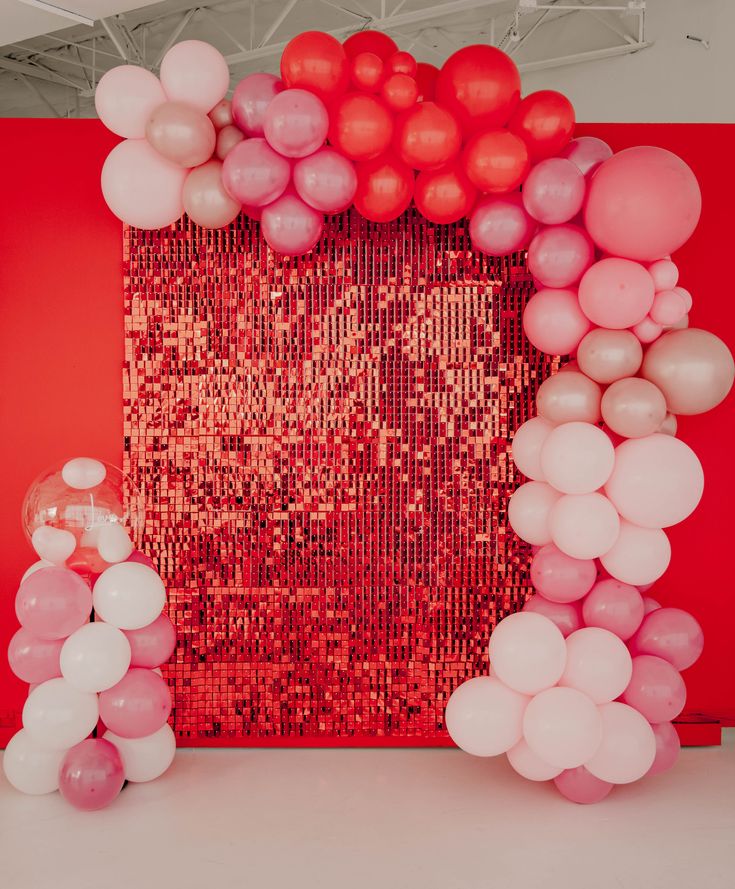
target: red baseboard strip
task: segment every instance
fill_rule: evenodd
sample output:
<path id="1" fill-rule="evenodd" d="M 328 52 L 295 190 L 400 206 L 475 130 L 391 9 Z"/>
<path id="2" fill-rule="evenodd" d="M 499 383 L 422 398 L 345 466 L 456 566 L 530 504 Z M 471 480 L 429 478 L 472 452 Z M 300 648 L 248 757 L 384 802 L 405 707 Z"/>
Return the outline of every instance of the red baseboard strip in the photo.
<path id="1" fill-rule="evenodd" d="M 713 746 L 720 746 L 722 742 L 722 723 L 714 721 L 703 721 L 701 722 L 675 722 L 674 725 L 677 731 L 682 746 L 690 747 Z"/>

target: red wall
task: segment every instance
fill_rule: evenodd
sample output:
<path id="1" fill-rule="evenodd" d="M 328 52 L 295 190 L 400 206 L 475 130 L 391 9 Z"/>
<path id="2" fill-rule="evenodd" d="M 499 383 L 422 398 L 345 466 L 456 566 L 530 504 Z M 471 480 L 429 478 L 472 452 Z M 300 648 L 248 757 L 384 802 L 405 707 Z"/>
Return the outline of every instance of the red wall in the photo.
<path id="1" fill-rule="evenodd" d="M 19 578 L 34 558 L 20 526 L 20 505 L 27 485 L 45 467 L 68 456 L 86 454 L 120 464 L 122 451 L 121 370 L 123 358 L 123 327 L 121 227 L 105 207 L 98 187 L 101 163 L 116 140 L 98 121 L 0 120 L 0 166 L 4 178 L 0 218 L 0 464 L 2 468 L 0 591 L 0 744 L 9 738 L 28 688 L 11 675 L 3 653 L 17 625 L 12 604 Z M 651 593 L 664 603 L 690 608 L 703 624 L 707 642 L 702 660 L 686 674 L 689 691 L 688 711 L 731 716 L 735 710 L 735 667 L 730 639 L 735 620 L 735 606 L 724 553 L 730 545 L 733 484 L 728 462 L 735 436 L 735 418 L 731 400 L 711 414 L 682 420 L 679 433 L 701 457 L 707 480 L 703 501 L 695 514 L 671 532 L 674 555 L 670 570 Z M 735 350 L 735 307 L 722 286 L 719 257 L 729 248 L 726 211 L 735 204 L 735 180 L 720 175 L 717 160 L 735 152 L 735 127 L 720 125 L 667 125 L 587 124 L 578 132 L 599 135 L 617 149 L 637 144 L 658 144 L 679 154 L 694 168 L 704 195 L 703 219 L 691 240 L 678 254 L 682 284 L 693 292 L 692 324 L 714 330 Z"/>

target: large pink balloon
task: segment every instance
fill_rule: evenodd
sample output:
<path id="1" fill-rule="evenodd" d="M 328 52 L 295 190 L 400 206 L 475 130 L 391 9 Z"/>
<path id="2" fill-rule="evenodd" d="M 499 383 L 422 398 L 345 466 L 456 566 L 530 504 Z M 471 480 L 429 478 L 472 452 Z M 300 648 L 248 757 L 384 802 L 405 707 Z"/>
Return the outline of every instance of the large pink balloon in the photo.
<path id="1" fill-rule="evenodd" d="M 582 606 L 584 622 L 588 627 L 599 627 L 614 633 L 623 640 L 630 639 L 640 626 L 644 616 L 644 601 L 637 588 L 611 578 L 605 578 L 597 583 L 585 598 Z"/>
<path id="2" fill-rule="evenodd" d="M 241 207 L 240 202 L 232 198 L 225 189 L 222 179 L 223 164 L 217 160 L 212 160 L 195 169 L 191 170 L 184 185 L 183 194 L 184 208 L 193 222 L 208 228 L 220 228 L 229 224 L 239 215 Z"/>
<path id="3" fill-rule="evenodd" d="M 567 637 L 567 660 L 564 672 L 559 681 L 560 686 L 574 688 L 582 692 L 597 704 L 603 704 L 611 701 L 620 696 L 629 685 L 632 674 L 632 659 L 624 642 L 618 637 L 607 630 L 595 627 L 585 627 Z"/>
<path id="4" fill-rule="evenodd" d="M 552 541 L 559 550 L 567 555 L 580 560 L 596 558 L 608 552 L 618 538 L 620 523 L 619 516 L 615 508 L 606 497 L 598 492 L 565 495 L 553 505 L 547 519 Z"/>
<path id="5" fill-rule="evenodd" d="M 631 642 L 631 648 L 635 653 L 652 655 L 665 659 L 678 670 L 684 670 L 693 664 L 700 656 L 704 645 L 702 628 L 693 616 L 682 609 L 665 607 L 657 609 L 646 615 L 640 628 Z"/>
<path id="6" fill-rule="evenodd" d="M 665 528 L 682 521 L 694 510 L 701 498 L 704 486 L 703 470 L 696 455 L 689 446 L 675 437 L 658 433 L 643 438 L 633 439 L 624 442 L 615 449 L 615 467 L 605 487 L 606 493 L 624 519 L 647 528 Z"/>
<path id="7" fill-rule="evenodd" d="M 216 134 L 213 124 L 206 114 L 182 102 L 166 102 L 153 111 L 146 126 L 146 137 L 148 141 L 157 152 L 168 160 L 182 167 L 191 168 L 204 163 L 211 157 L 216 145 Z"/>
<path id="8" fill-rule="evenodd" d="M 628 584 L 639 586 L 653 582 L 663 575 L 670 562 L 671 554 L 671 545 L 664 531 L 659 529 L 641 527 L 621 519 L 618 538 L 612 548 L 600 558 L 601 563 L 613 578 Z"/>
<path id="9" fill-rule="evenodd" d="M 601 705 L 599 710 L 602 721 L 602 742 L 593 757 L 584 764 L 591 773 L 602 780 L 617 784 L 626 784 L 637 780 L 647 773 L 654 761 L 656 753 L 656 740 L 651 726 L 641 714 L 628 705 L 618 702 L 612 702 Z"/>
<path id="10" fill-rule="evenodd" d="M 125 778 L 122 760 L 118 751 L 110 741 L 99 738 L 92 738 L 83 741 L 67 751 L 61 763 L 59 774 L 59 789 L 61 794 L 74 808 L 84 811 L 94 811 L 109 805 L 119 794 L 123 786 Z"/>
<path id="11" fill-rule="evenodd" d="M 131 646 L 131 660 L 130 665 L 134 667 L 155 668 L 168 661 L 175 647 L 176 641 L 176 631 L 169 617 L 165 614 L 161 614 L 157 619 L 150 624 L 140 629 L 123 631 Z"/>
<path id="12" fill-rule="evenodd" d="M 272 99 L 285 88 L 283 84 L 275 75 L 263 73 L 254 73 L 244 78 L 235 88 L 232 99 L 232 111 L 234 120 L 238 127 L 248 136 L 263 136 L 266 111 Z"/>
<path id="13" fill-rule="evenodd" d="M 478 756 L 494 756 L 508 751 L 521 740 L 523 715 L 528 702 L 527 697 L 507 687 L 496 677 L 479 676 L 464 682 L 455 689 L 448 702 L 445 713 L 445 724 L 454 743 L 466 752 Z"/>
<path id="14" fill-rule="evenodd" d="M 585 596 L 592 587 L 597 577 L 597 570 L 594 560 L 579 560 L 566 555 L 555 546 L 551 544 L 541 548 L 533 557 L 530 573 L 533 586 L 546 598 L 554 602 L 563 603 L 575 602 Z"/>
<path id="15" fill-rule="evenodd" d="M 473 246 L 482 252 L 494 256 L 502 256 L 523 249 L 527 246 L 538 224 L 533 220 L 524 208 L 520 193 L 514 192 L 509 194 L 481 197 L 470 215 L 469 230 Z"/>
<path id="16" fill-rule="evenodd" d="M 557 776 L 563 769 L 545 762 L 532 751 L 525 740 L 521 739 L 515 746 L 508 751 L 506 755 L 511 766 L 517 773 L 528 780 L 535 781 L 547 781 Z"/>
<path id="17" fill-rule="evenodd" d="M 266 110 L 264 120 L 264 135 L 268 143 L 281 154 L 290 158 L 302 158 L 313 153 L 324 144 L 329 124 L 327 109 L 321 99 L 313 93 L 302 89 L 285 89 L 272 99 Z"/>
<path id="18" fill-rule="evenodd" d="M 573 162 L 560 157 L 554 157 L 543 160 L 532 168 L 523 185 L 522 197 L 525 208 L 532 217 L 543 224 L 552 225 L 567 222 L 581 210 L 585 194 L 585 179 L 583 174 Z"/>
<path id="19" fill-rule="evenodd" d="M 295 194 L 288 192 L 262 209 L 261 225 L 264 238 L 271 247 L 279 253 L 291 255 L 301 255 L 308 252 L 315 246 L 323 231 L 323 215 L 305 203 Z"/>
<path id="20" fill-rule="evenodd" d="M 353 163 L 333 148 L 323 147 L 313 154 L 300 160 L 294 165 L 293 174 L 294 186 L 298 194 L 308 205 L 321 212 L 330 214 L 344 212 L 352 203 L 357 187 L 357 176 Z"/>
<path id="21" fill-rule="evenodd" d="M 30 684 L 42 683 L 49 679 L 61 676 L 60 661 L 60 653 L 64 639 L 42 639 L 32 635 L 26 628 L 20 627 L 10 640 L 7 653 L 9 665 L 12 671 L 19 679 Z"/>
<path id="22" fill-rule="evenodd" d="M 141 139 L 122 142 L 111 151 L 104 163 L 101 176 L 102 191 L 108 206 L 117 217 L 128 224 L 143 229 L 158 229 L 169 225 L 177 220 L 183 213 L 182 190 L 188 171 L 160 156 L 146 141 Z"/>
<path id="23" fill-rule="evenodd" d="M 630 330 L 611 330 L 603 328 L 596 328 L 588 333 L 580 342 L 577 352 L 577 359 L 580 370 L 592 379 L 601 384 L 608 384 L 624 377 L 630 377 L 637 373 L 643 358 L 643 351 L 639 339 Z"/>
<path id="24" fill-rule="evenodd" d="M 515 533 L 522 539 L 534 545 L 543 545 L 551 542 L 552 538 L 549 523 L 549 515 L 552 508 L 562 495 L 545 482 L 530 481 L 520 486 L 511 496 L 508 505 L 508 520 Z"/>
<path id="25" fill-rule="evenodd" d="M 54 566 L 37 570 L 22 582 L 16 595 L 15 610 L 19 622 L 31 635 L 43 640 L 61 639 L 68 636 L 89 620 L 92 608 L 92 593 L 86 582 L 76 573 L 68 569 Z"/>
<path id="26" fill-rule="evenodd" d="M 579 303 L 584 314 L 595 324 L 601 327 L 620 329 L 631 327 L 644 319 L 652 306 L 655 292 L 652 278 L 644 266 L 626 259 L 608 257 L 598 261 L 585 272 L 579 284 Z"/>
<path id="27" fill-rule="evenodd" d="M 611 157 L 613 153 L 609 145 L 596 137 L 584 136 L 572 139 L 561 152 L 560 156 L 571 160 L 581 171 L 585 176 L 589 176 L 605 161 Z"/>
<path id="28" fill-rule="evenodd" d="M 567 288 L 577 283 L 594 261 L 594 246 L 584 230 L 578 226 L 570 224 L 545 226 L 534 237 L 529 245 L 527 260 L 529 270 L 536 280 L 546 288 Z"/>
<path id="29" fill-rule="evenodd" d="M 288 184 L 291 174 L 291 166 L 288 160 L 275 151 L 263 138 L 252 138 L 239 143 L 228 153 L 223 165 L 222 177 L 225 189 L 230 196 L 243 204 L 261 207 L 273 202 L 282 195 Z"/>
<path id="30" fill-rule="evenodd" d="M 604 485 L 612 473 L 615 461 L 615 450 L 609 438 L 603 431 L 593 424 L 584 422 L 569 422 L 555 427 L 547 436 L 540 453 L 540 464 L 546 481 L 557 490 L 567 494 L 586 494 L 596 491 Z"/>
<path id="31" fill-rule="evenodd" d="M 622 696 L 623 701 L 637 710 L 651 723 L 669 722 L 677 717 L 683 709 L 686 699 L 686 686 L 678 671 L 667 661 L 659 657 L 648 655 L 640 655 L 632 659 L 632 673 L 629 683 Z"/>
<path id="32" fill-rule="evenodd" d="M 635 260 L 651 261 L 666 257 L 686 242 L 696 227 L 701 211 L 701 193 L 695 176 L 687 164 L 673 153 L 659 147 L 639 146 L 622 151 L 603 163 L 591 180 L 585 208 L 585 224 L 595 243 L 608 253 Z"/>
<path id="33" fill-rule="evenodd" d="M 169 691 L 163 679 L 151 670 L 138 668 L 131 668 L 121 681 L 99 694 L 99 707 L 100 717 L 106 726 L 114 733 L 126 738 L 136 738 L 148 736 L 159 729 L 166 723 L 171 709 L 171 699 Z"/>
<path id="34" fill-rule="evenodd" d="M 524 738 L 530 748 L 542 761 L 562 769 L 575 768 L 585 763 L 594 755 L 600 744 L 602 736 L 602 726 L 597 707 L 589 697 L 576 689 L 555 687 L 540 692 L 529 703 L 524 714 L 523 727 Z"/>
<path id="35" fill-rule="evenodd" d="M 183 102 L 205 113 L 211 111 L 223 98 L 228 90 L 230 77 L 227 63 L 221 53 L 211 44 L 197 40 L 188 40 L 174 45 L 165 55 L 161 63 L 160 72 L 161 83 L 169 100 Z"/>
<path id="36" fill-rule="evenodd" d="M 552 424 L 540 417 L 534 417 L 524 423 L 516 430 L 512 442 L 512 457 L 515 464 L 520 471 L 530 479 L 544 482 L 545 478 L 541 467 L 540 456 L 544 442 L 554 427 Z"/>
<path id="37" fill-rule="evenodd" d="M 500 681 L 521 694 L 535 694 L 554 685 L 562 674 L 566 660 L 566 648 L 564 637 L 552 621 L 540 614 L 531 612 L 517 612 L 501 620 L 491 633 L 489 649 L 490 662 L 494 673 Z"/>
<path id="38" fill-rule="evenodd" d="M 521 611 L 539 613 L 553 622 L 565 638 L 577 630 L 583 625 L 582 616 L 582 610 L 579 602 L 564 603 L 554 602 L 536 592 L 525 603 Z"/>
<path id="39" fill-rule="evenodd" d="M 157 77 L 151 72 L 141 66 L 121 65 L 111 69 L 102 76 L 95 91 L 95 107 L 99 117 L 108 129 L 120 136 L 131 139 L 142 139 L 145 135 L 146 124 L 150 116 L 158 106 L 166 102 L 166 95 Z"/>
<path id="40" fill-rule="evenodd" d="M 636 377 L 628 377 L 613 382 L 604 393 L 601 402 L 601 411 L 603 420 L 612 431 L 625 438 L 639 438 L 649 436 L 658 431 L 666 418 L 667 412 L 666 400 L 660 390 L 653 384 L 646 380 Z"/>
<path id="41" fill-rule="evenodd" d="M 530 342 L 539 350 L 548 354 L 563 355 L 574 352 L 583 336 L 589 331 L 591 324 L 580 308 L 576 293 L 572 290 L 560 289 L 541 289 L 528 301 L 523 314 L 523 329 Z"/>
<path id="42" fill-rule="evenodd" d="M 658 774 L 668 770 L 676 763 L 679 755 L 681 744 L 675 728 L 670 722 L 663 722 L 652 726 L 656 740 L 656 755 L 653 763 L 647 774 L 652 775 Z"/>
<path id="43" fill-rule="evenodd" d="M 542 383 L 537 392 L 536 402 L 539 414 L 552 423 L 557 424 L 574 422 L 597 423 L 600 418 L 600 405 L 602 393 L 599 385 L 580 372 L 571 371 L 551 376 Z"/>

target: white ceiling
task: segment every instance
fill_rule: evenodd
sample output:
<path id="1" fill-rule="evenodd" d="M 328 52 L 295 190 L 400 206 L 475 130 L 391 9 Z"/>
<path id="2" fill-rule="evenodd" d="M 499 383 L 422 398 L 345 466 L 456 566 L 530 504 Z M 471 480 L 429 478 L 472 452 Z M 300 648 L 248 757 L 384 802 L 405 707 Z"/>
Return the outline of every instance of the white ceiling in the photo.
<path id="1" fill-rule="evenodd" d="M 0 46 L 69 28 L 72 23 L 69 17 L 41 9 L 18 0 L 0 0 Z M 96 20 L 153 4 L 156 0 L 89 0 L 49 0 L 48 7 L 56 6 L 91 19 Z"/>

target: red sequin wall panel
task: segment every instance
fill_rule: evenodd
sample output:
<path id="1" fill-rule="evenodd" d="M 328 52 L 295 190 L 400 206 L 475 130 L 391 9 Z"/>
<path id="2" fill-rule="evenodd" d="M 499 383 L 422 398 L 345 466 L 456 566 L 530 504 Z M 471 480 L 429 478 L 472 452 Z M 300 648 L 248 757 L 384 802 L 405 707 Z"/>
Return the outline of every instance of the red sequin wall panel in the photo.
<path id="1" fill-rule="evenodd" d="M 519 257 L 497 262 L 472 252 L 465 224 L 436 228 L 411 211 L 391 225 L 371 225 L 352 212 L 332 219 L 313 254 L 285 260 L 266 248 L 257 224 L 243 217 L 224 231 L 205 231 L 185 221 L 161 232 L 125 231 L 126 352 L 125 411 L 126 467 L 144 490 L 148 507 L 144 547 L 159 559 L 180 641 L 166 673 L 175 696 L 174 727 L 183 743 L 206 739 L 261 743 L 274 740 L 383 743 L 444 738 L 441 713 L 456 684 L 485 669 L 488 634 L 497 619 L 520 606 L 529 592 L 528 555 L 507 525 L 507 497 L 518 483 L 508 449 L 510 432 L 529 415 L 536 386 L 552 369 L 552 361 L 530 350 L 521 333 L 521 311 L 532 285 Z"/>

